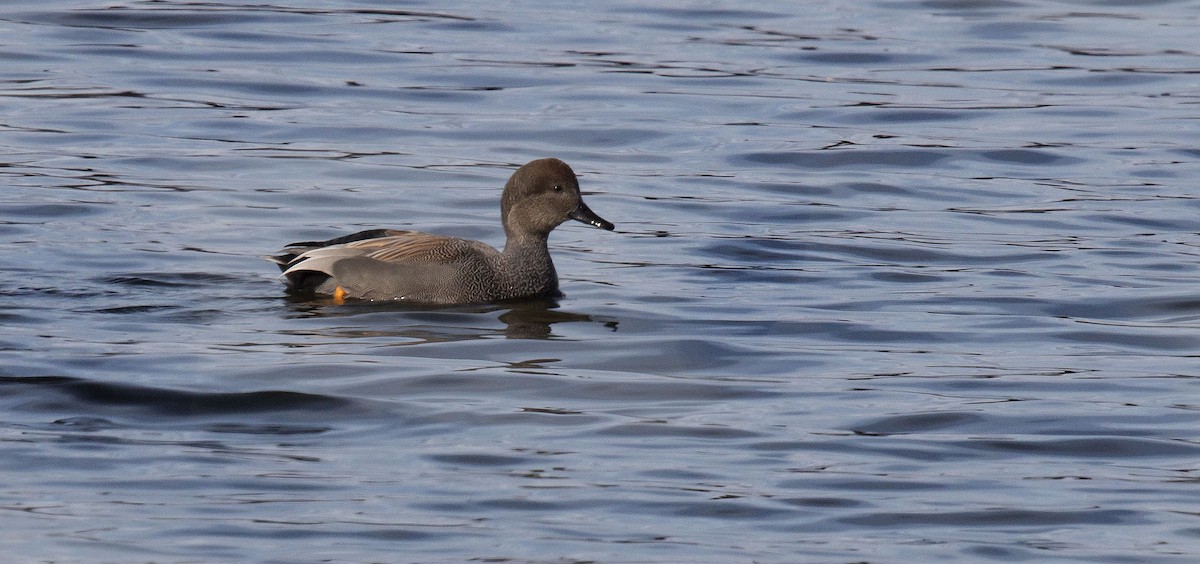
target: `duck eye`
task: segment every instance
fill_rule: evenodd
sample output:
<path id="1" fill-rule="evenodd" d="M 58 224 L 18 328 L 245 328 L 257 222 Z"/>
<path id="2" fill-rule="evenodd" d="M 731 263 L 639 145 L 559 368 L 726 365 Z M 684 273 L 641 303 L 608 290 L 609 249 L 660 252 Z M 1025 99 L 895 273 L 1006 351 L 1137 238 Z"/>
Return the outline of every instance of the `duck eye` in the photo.
<path id="1" fill-rule="evenodd" d="M 562 192 L 563 190 L 562 186 L 560 185 L 554 185 L 553 190 L 556 192 Z"/>

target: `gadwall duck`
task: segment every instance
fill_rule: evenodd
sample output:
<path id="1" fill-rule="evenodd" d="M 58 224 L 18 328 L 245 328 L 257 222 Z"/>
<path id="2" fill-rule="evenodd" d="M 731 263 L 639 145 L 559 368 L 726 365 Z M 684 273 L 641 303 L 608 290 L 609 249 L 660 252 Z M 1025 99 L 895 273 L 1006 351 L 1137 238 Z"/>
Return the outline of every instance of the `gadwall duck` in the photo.
<path id="1" fill-rule="evenodd" d="M 574 170 L 561 160 L 550 158 L 531 161 L 514 172 L 505 186 L 501 200 L 501 218 L 507 239 L 502 252 L 482 242 L 413 231 L 374 229 L 324 241 L 291 243 L 277 256 L 266 257 L 280 266 L 284 280 L 291 291 L 329 296 L 340 302 L 347 298 L 374 300 L 399 300 L 429 304 L 475 304 L 522 298 L 560 296 L 557 275 L 547 247 L 548 234 L 570 218 L 604 230 L 614 230 L 614 225 L 595 214 L 583 202 Z"/>

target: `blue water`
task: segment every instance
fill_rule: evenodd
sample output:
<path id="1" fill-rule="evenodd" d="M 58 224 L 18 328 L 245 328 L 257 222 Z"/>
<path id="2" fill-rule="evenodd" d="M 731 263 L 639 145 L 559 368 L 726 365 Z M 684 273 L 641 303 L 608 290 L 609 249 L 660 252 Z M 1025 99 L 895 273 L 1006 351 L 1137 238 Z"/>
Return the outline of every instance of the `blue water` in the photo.
<path id="1" fill-rule="evenodd" d="M 1195 561 L 1200 558 L 1200 144 L 1200 5 L 1173 1 L 541 2 L 214 2 L 65 0 L 0 4 L 0 543 L 10 562 L 668 562 Z M 559 301 L 435 309 L 373 303 L 307 302 L 287 297 L 266 256 L 285 244 L 379 227 L 416 228 L 501 244 L 498 192 L 516 165 L 552 155 L 576 168 L 591 209 L 618 225 L 615 233 L 564 224 L 550 240 L 566 297 Z"/>

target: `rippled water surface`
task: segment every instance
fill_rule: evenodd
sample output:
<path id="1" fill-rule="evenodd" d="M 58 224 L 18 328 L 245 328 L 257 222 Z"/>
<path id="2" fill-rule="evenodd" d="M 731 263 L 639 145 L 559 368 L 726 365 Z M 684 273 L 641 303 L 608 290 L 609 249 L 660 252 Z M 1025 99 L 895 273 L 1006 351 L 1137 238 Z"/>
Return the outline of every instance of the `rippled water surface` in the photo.
<path id="1" fill-rule="evenodd" d="M 1174 1 L 540 2 L 214 2 L 73 0 L 0 4 L 0 544 L 11 561 L 664 562 L 1180 561 L 1200 559 L 1200 7 Z M 265 256 L 286 243 L 378 227 L 415 228 L 502 244 L 497 198 L 515 166 L 547 155 L 564 159 L 578 170 L 590 207 L 618 225 L 615 234 L 566 224 L 550 239 L 566 298 L 489 307 L 407 308 L 393 304 L 308 302 L 288 298 Z"/>

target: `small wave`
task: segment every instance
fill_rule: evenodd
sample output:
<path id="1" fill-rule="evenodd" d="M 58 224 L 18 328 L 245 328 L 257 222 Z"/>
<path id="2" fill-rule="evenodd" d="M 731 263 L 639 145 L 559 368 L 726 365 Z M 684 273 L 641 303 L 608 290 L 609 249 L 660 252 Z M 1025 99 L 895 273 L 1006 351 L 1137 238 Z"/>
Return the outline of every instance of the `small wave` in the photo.
<path id="1" fill-rule="evenodd" d="M 203 392 L 96 381 L 62 376 L 12 377 L 0 377 L 0 398 L 19 396 L 27 398 L 40 398 L 42 407 L 59 411 L 85 411 L 93 414 L 114 411 L 131 411 L 143 415 L 183 417 L 305 410 L 309 411 L 334 412 L 350 408 L 354 402 L 343 398 L 289 391 Z"/>

